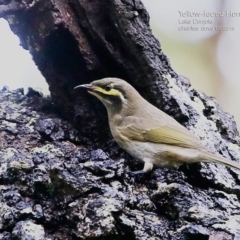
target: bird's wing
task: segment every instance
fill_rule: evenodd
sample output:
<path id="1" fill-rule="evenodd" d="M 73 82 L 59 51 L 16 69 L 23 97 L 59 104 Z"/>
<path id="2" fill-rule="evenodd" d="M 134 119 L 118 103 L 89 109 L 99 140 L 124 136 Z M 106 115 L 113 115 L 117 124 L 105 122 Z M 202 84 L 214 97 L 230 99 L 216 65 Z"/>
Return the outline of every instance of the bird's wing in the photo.
<path id="1" fill-rule="evenodd" d="M 155 143 L 173 145 L 188 148 L 203 149 L 205 148 L 197 137 L 188 130 L 173 119 L 171 117 L 167 118 L 165 124 L 155 123 L 150 124 L 142 118 L 139 122 L 134 118 L 132 122 L 128 120 L 128 124 L 123 127 L 119 129 L 124 136 L 132 140 L 139 141 L 146 141 Z"/>

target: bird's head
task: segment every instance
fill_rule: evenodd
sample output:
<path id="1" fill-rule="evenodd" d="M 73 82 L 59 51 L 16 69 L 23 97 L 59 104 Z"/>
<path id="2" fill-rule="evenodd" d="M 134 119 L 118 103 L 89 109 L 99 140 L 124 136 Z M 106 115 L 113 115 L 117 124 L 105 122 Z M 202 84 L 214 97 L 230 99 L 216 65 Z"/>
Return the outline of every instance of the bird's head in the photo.
<path id="1" fill-rule="evenodd" d="M 105 78 L 103 79 L 94 81 L 89 84 L 85 84 L 74 87 L 77 88 L 82 87 L 87 89 L 89 93 L 93 95 L 99 99 L 105 106 L 107 109 L 108 113 L 114 113 L 119 111 L 124 107 L 128 107 L 132 104 L 134 99 L 136 99 L 136 97 L 140 96 L 136 90 L 129 84 L 125 81 L 117 78 Z"/>

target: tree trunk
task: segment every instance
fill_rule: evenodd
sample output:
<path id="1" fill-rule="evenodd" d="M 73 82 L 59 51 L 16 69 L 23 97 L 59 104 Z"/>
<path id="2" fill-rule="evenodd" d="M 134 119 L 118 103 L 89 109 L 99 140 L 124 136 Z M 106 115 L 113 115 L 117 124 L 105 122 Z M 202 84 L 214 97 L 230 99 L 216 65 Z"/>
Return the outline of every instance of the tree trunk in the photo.
<path id="1" fill-rule="evenodd" d="M 109 131 L 105 109 L 96 99 L 80 91 L 74 91 L 74 86 L 105 77 L 118 77 L 124 79 L 134 86 L 146 99 L 173 117 L 203 140 L 203 144 L 229 158 L 235 160 L 240 160 L 240 140 L 233 117 L 223 111 L 214 99 L 190 87 L 189 79 L 179 75 L 171 68 L 169 60 L 163 53 L 159 42 L 153 35 L 149 26 L 149 16 L 140 0 L 39 0 L 5 1 L 1 0 L 0 5 L 0 17 L 7 19 L 13 32 L 19 36 L 22 46 L 30 51 L 36 64 L 48 83 L 52 99 L 42 97 L 33 90 L 24 96 L 20 89 L 12 92 L 4 88 L 0 94 L 1 103 L 0 110 L 1 134 L 0 171 L 1 193 L 0 206 L 0 239 L 24 238 L 26 234 L 31 234 L 37 239 L 123 239 L 207 239 L 240 239 L 240 204 L 238 200 L 240 179 L 238 171 L 214 164 L 195 164 L 182 167 L 178 170 L 156 169 L 149 175 L 145 175 L 134 178 L 127 173 L 129 169 L 139 168 L 130 156 L 123 152 L 113 141 Z"/>

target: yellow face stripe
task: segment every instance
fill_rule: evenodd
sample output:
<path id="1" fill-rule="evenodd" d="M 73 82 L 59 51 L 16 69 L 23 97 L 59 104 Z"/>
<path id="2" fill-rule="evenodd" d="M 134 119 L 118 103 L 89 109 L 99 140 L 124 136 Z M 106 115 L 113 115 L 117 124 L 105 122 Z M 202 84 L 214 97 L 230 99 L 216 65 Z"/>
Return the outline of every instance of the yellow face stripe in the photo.
<path id="1" fill-rule="evenodd" d="M 95 86 L 94 89 L 94 91 L 97 91 L 102 93 L 106 95 L 115 96 L 119 96 L 120 97 L 122 95 L 120 91 L 115 89 L 111 89 L 110 91 L 107 91 L 100 87 Z"/>

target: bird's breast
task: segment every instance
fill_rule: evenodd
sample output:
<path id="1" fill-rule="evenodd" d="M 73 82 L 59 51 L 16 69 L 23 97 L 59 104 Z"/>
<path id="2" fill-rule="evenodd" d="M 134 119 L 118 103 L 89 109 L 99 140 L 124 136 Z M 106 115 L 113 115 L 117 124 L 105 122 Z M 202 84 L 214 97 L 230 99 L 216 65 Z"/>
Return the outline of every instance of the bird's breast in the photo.
<path id="1" fill-rule="evenodd" d="M 112 135 L 115 140 L 120 146 L 121 147 L 124 149 L 130 144 L 130 140 L 126 137 L 121 134 L 121 131 L 118 129 L 119 128 L 115 126 L 111 126 L 111 124 L 110 124 L 110 128 Z"/>

